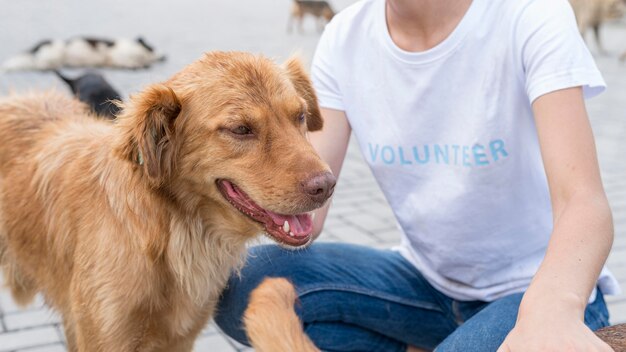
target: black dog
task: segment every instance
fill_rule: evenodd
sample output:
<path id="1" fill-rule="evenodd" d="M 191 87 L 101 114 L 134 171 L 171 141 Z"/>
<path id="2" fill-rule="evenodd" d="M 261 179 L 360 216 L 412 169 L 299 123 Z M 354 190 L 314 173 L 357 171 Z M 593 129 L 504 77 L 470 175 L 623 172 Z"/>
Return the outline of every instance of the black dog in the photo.
<path id="1" fill-rule="evenodd" d="M 93 111 L 100 116 L 112 119 L 119 113 L 120 109 L 113 101 L 121 101 L 121 95 L 106 81 L 102 75 L 94 72 L 88 72 L 74 79 L 70 79 L 64 76 L 59 71 L 53 71 L 63 80 L 68 84 L 72 91 L 80 101 L 87 103 Z"/>

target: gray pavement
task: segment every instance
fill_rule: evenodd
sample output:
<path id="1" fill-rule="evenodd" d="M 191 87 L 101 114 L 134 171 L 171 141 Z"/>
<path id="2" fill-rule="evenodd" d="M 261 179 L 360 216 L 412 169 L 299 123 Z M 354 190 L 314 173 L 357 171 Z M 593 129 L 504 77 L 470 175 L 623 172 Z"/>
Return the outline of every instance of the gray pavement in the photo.
<path id="1" fill-rule="evenodd" d="M 230 1 L 206 0 L 201 2 L 190 0 L 171 2 L 110 0 L 105 2 L 70 0 L 43 1 L 37 0 L 22 0 L 3 3 L 0 20 L 0 61 L 46 38 L 68 38 L 75 35 L 89 35 L 107 37 L 134 37 L 141 34 L 160 51 L 168 55 L 168 60 L 147 70 L 133 71 L 104 70 L 104 74 L 126 97 L 146 85 L 166 78 L 208 50 L 241 50 L 261 53 L 280 61 L 297 51 L 309 62 L 319 36 L 312 20 L 305 22 L 303 34 L 286 34 L 286 27 L 290 0 L 246 0 Z M 608 264 L 626 291 L 626 171 L 626 66 L 617 63 L 617 55 L 626 48 L 626 21 L 610 23 L 604 33 L 605 45 L 611 53 L 604 56 L 596 54 L 595 45 L 589 44 L 610 88 L 606 93 L 587 102 L 596 139 L 602 174 L 614 215 L 616 239 Z M 321 241 L 347 241 L 386 249 L 397 244 L 400 237 L 392 213 L 352 140 Z M 48 352 L 65 351 L 62 330 L 59 326 L 59 317 L 47 308 L 40 298 L 25 310 L 17 307 L 6 290 L 0 290 L 0 352 L 13 351 Z M 47 73 L 14 73 L 0 75 L 0 93 L 55 87 L 65 89 L 54 75 Z M 238 351 L 246 349 L 224 337 L 211 322 L 196 343 L 196 351 Z M 626 294 L 608 298 L 613 323 L 626 322 Z M 355 1 L 347 0 L 333 0 L 335 7 L 340 9 Z M 79 71 L 67 70 L 68 75 Z"/>

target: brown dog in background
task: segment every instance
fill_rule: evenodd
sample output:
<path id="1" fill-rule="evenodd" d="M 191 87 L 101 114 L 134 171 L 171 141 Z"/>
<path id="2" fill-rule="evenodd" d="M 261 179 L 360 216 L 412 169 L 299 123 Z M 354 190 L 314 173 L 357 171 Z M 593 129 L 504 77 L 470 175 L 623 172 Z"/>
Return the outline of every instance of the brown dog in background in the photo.
<path id="1" fill-rule="evenodd" d="M 322 122 L 313 88 L 299 60 L 291 59 L 281 67 L 264 58 L 243 53 L 209 53 L 165 82 L 150 86 L 129 100 L 115 124 L 93 118 L 84 104 L 56 92 L 0 98 L 0 246 L 0 261 L 7 284 L 17 302 L 25 305 L 40 291 L 48 304 L 61 313 L 69 351 L 133 352 L 138 351 L 191 351 L 196 337 L 206 324 L 231 273 L 243 263 L 247 242 L 263 232 L 286 247 L 301 247 L 311 242 L 312 222 L 309 212 L 321 206 L 331 194 L 336 179 L 306 139 L 307 132 L 321 129 Z"/>
<path id="2" fill-rule="evenodd" d="M 306 14 L 311 15 L 315 18 L 318 31 L 322 31 L 324 25 L 330 21 L 334 17 L 335 13 L 328 1 L 322 0 L 294 0 L 288 22 L 288 32 L 293 31 L 293 24 L 294 20 L 298 20 L 298 27 L 301 34 L 303 30 L 302 27 L 303 19 Z"/>
<path id="3" fill-rule="evenodd" d="M 293 351 L 304 352 L 316 352 L 320 351 L 304 333 L 301 321 L 294 311 L 294 305 L 297 300 L 297 294 L 292 284 L 284 278 L 267 278 L 251 293 L 249 305 L 244 314 L 244 324 L 251 344 L 257 352 L 289 352 Z M 595 332 L 599 337 L 613 348 L 615 352 L 626 352 L 626 323 L 601 329 Z"/>
<path id="4" fill-rule="evenodd" d="M 626 7 L 625 0 L 569 0 L 574 10 L 579 30 L 584 39 L 586 33 L 589 29 L 593 30 L 598 50 L 602 53 L 607 53 L 601 41 L 600 28 L 604 22 L 617 19 L 622 17 L 626 11 Z"/>

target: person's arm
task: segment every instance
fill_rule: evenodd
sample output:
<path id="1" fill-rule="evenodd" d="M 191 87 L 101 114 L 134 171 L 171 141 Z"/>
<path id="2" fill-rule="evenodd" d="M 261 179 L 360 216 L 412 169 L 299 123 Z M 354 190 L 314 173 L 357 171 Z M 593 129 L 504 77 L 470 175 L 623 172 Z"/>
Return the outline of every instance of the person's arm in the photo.
<path id="1" fill-rule="evenodd" d="M 335 177 L 339 178 L 340 171 L 344 161 L 350 137 L 351 129 L 344 111 L 322 108 L 321 113 L 324 120 L 324 126 L 321 131 L 310 133 L 309 137 L 312 144 L 322 159 L 328 163 Z M 321 231 L 331 203 L 330 199 L 324 206 L 315 212 L 313 235 L 314 239 L 318 237 Z"/>
<path id="2" fill-rule="evenodd" d="M 594 335 L 584 324 L 584 312 L 588 300 L 611 248 L 613 239 L 613 226 L 611 213 L 601 180 L 593 135 L 585 107 L 581 87 L 558 90 L 541 96 L 534 101 L 533 106 L 543 161 L 549 185 L 553 214 L 553 230 L 545 257 L 522 300 L 516 324 L 498 351 L 502 352 L 509 351 L 611 351 L 611 348 Z"/>

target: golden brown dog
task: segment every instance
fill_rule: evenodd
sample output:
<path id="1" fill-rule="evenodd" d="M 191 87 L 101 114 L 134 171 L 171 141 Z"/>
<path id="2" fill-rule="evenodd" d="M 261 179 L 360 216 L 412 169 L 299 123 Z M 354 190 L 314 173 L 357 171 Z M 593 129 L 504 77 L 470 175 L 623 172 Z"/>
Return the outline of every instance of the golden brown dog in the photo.
<path id="1" fill-rule="evenodd" d="M 623 16 L 626 10 L 625 0 L 569 0 L 574 10 L 580 33 L 584 37 L 588 29 L 593 30 L 597 46 L 600 52 L 605 53 L 606 51 L 601 41 L 600 30 L 602 24 L 607 21 L 617 19 Z"/>
<path id="2" fill-rule="evenodd" d="M 328 1 L 322 0 L 294 0 L 288 22 L 288 32 L 293 31 L 293 21 L 297 19 L 299 31 L 303 32 L 302 26 L 304 15 L 311 15 L 315 18 L 318 31 L 322 30 L 324 25 L 334 17 L 335 13 Z"/>
<path id="3" fill-rule="evenodd" d="M 297 294 L 292 284 L 284 278 L 267 278 L 250 294 L 250 302 L 244 314 L 244 323 L 250 342 L 257 352 L 289 352 L 293 351 L 304 352 L 320 352 L 303 331 L 302 324 L 294 310 L 294 305 L 297 300 Z M 626 352 L 626 323 L 601 329 L 595 332 L 599 337 L 612 347 L 615 352 Z"/>
<path id="4" fill-rule="evenodd" d="M 191 351 L 195 338 L 209 318 L 231 272 L 242 264 L 246 242 L 262 231 L 281 244 L 291 247 L 305 246 L 311 239 L 312 222 L 308 212 L 321 206 L 331 194 L 336 180 L 305 138 L 308 131 L 319 130 L 323 126 L 314 92 L 300 62 L 294 58 L 281 67 L 262 57 L 241 53 L 210 53 L 163 83 L 152 85 L 132 98 L 115 124 L 92 118 L 83 104 L 55 92 L 8 97 L 0 101 L 0 257 L 6 281 L 17 302 L 26 303 L 39 291 L 48 303 L 62 314 L 69 351 Z"/>

